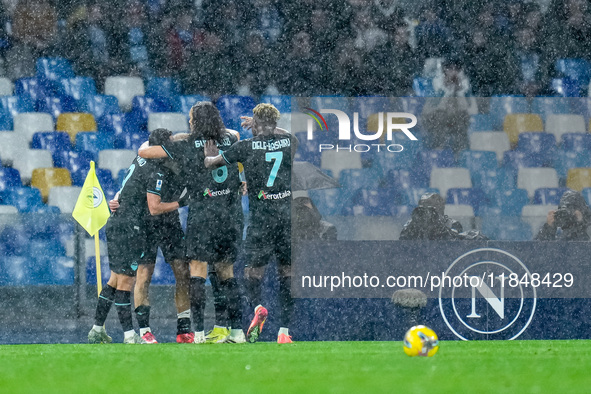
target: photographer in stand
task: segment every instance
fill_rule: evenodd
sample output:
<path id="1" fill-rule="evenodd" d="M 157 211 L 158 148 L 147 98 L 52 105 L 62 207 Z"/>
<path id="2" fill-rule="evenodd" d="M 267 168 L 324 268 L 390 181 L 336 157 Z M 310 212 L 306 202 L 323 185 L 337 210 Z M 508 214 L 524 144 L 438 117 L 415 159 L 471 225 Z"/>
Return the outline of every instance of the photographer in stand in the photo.
<path id="1" fill-rule="evenodd" d="M 417 207 L 412 211 L 411 218 L 404 226 L 400 235 L 400 240 L 450 240 L 463 239 L 460 234 L 463 230 L 460 223 L 450 218 L 444 214 L 445 204 L 443 197 L 436 193 L 426 193 L 421 196 Z"/>
<path id="2" fill-rule="evenodd" d="M 567 190 L 562 196 L 557 210 L 548 212 L 547 221 L 540 230 L 535 239 L 542 241 L 556 240 L 577 241 L 589 241 L 590 238 L 587 232 L 587 228 L 591 223 L 591 210 L 582 195 L 578 192 L 571 190 Z"/>

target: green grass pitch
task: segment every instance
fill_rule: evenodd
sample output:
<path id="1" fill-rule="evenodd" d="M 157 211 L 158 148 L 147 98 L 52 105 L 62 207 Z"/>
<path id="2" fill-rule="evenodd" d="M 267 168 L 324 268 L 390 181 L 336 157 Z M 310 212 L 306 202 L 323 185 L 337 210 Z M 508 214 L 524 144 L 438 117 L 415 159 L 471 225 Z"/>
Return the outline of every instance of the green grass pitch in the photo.
<path id="1" fill-rule="evenodd" d="M 402 342 L 303 342 L 286 345 L 266 343 L 235 345 L 179 345 L 175 344 L 143 345 L 0 345 L 0 393 L 179 393 L 183 392 L 208 393 L 381 393 L 586 393 L 591 392 L 591 341 L 573 340 L 569 341 L 534 341 L 442 342 L 439 352 L 432 358 L 411 358 L 402 353 Z"/>

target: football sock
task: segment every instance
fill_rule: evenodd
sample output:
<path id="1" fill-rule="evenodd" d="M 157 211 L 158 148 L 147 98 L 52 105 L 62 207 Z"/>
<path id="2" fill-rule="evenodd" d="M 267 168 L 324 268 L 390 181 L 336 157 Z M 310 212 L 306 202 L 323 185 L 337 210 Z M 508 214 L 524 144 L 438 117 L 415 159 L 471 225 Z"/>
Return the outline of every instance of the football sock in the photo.
<path id="1" fill-rule="evenodd" d="M 210 272 L 209 277 L 212 287 L 214 299 L 215 320 L 215 324 L 222 327 L 226 327 L 228 322 L 227 304 L 228 300 L 225 293 L 221 288 L 221 284 L 216 272 Z"/>
<path id="2" fill-rule="evenodd" d="M 227 300 L 227 308 L 230 327 L 234 329 L 239 329 L 242 325 L 242 306 L 240 294 L 240 290 L 236 278 L 229 278 L 221 283 L 221 289 L 223 293 L 225 293 Z"/>
<path id="3" fill-rule="evenodd" d="M 114 300 L 118 315 L 123 331 L 129 331 L 133 330 L 132 316 L 131 309 L 131 292 L 127 291 L 117 290 L 115 293 L 115 300 Z"/>
<path id="4" fill-rule="evenodd" d="M 124 334 L 124 339 L 133 338 L 135 334 L 135 330 L 131 329 L 132 330 L 125 331 Z"/>
<path id="5" fill-rule="evenodd" d="M 280 319 L 280 323 L 281 327 L 287 327 L 290 325 L 291 317 L 293 310 L 293 299 L 291 295 L 291 277 L 280 277 L 279 280 L 280 284 L 279 289 L 279 298 L 281 310 Z"/>
<path id="6" fill-rule="evenodd" d="M 177 335 L 183 334 L 191 332 L 191 331 L 190 309 L 185 311 L 177 314 Z"/>
<path id="7" fill-rule="evenodd" d="M 246 278 L 246 288 L 247 292 L 248 300 L 250 304 L 251 308 L 255 308 L 257 306 L 261 304 L 261 287 L 262 279 L 254 278 Z"/>
<path id="8" fill-rule="evenodd" d="M 289 333 L 288 328 L 284 327 L 280 327 L 278 335 L 284 334 L 288 336 L 289 336 Z"/>
<path id="9" fill-rule="evenodd" d="M 150 309 L 150 305 L 139 305 L 135 310 L 136 317 L 140 331 L 140 335 L 144 336 L 142 335 L 146 332 L 142 332 L 143 329 L 149 328 Z"/>
<path id="10" fill-rule="evenodd" d="M 190 288 L 191 310 L 193 317 L 193 321 L 194 327 L 196 332 L 204 331 L 204 311 L 206 299 L 205 284 L 205 278 L 197 277 L 190 277 Z"/>
<path id="11" fill-rule="evenodd" d="M 95 325 L 102 327 L 104 324 L 111 307 L 114 300 L 116 289 L 108 285 L 106 285 L 102 290 L 99 296 L 95 316 Z"/>

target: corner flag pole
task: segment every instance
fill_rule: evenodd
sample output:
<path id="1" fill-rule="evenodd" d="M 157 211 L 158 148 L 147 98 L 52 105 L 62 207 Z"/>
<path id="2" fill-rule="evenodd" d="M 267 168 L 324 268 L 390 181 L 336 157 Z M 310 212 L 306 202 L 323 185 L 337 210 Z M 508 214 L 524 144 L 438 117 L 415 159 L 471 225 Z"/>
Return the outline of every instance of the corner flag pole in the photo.
<path id="1" fill-rule="evenodd" d="M 97 292 L 99 296 L 102 290 L 102 277 L 101 273 L 100 252 L 100 243 L 98 235 L 98 231 L 94 236 L 95 244 L 95 256 L 96 256 L 95 260 L 96 264 L 97 288 Z"/>

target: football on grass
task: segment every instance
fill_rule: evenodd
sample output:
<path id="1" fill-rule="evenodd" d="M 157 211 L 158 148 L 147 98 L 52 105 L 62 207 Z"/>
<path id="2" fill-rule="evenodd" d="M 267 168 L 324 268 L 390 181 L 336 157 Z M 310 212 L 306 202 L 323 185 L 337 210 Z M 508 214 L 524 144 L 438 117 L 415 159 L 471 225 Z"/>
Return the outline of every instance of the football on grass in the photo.
<path id="1" fill-rule="evenodd" d="M 416 356 L 431 357 L 436 354 L 439 348 L 439 343 L 437 335 L 433 330 L 423 325 L 418 325 L 410 328 L 406 333 L 404 339 L 404 344 L 403 349 L 406 354 L 412 357 Z"/>

